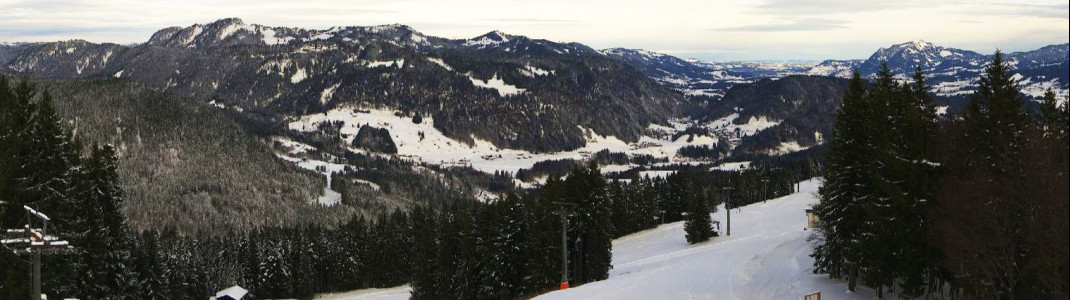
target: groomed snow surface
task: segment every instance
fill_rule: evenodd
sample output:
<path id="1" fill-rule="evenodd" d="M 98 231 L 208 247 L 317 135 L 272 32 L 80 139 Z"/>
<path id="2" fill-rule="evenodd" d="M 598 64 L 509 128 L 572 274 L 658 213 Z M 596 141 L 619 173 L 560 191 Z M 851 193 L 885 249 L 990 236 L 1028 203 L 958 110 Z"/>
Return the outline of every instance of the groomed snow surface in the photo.
<path id="1" fill-rule="evenodd" d="M 814 231 L 804 230 L 807 223 L 804 211 L 817 202 L 816 192 L 822 183 L 817 178 L 800 183 L 800 192 L 787 196 L 733 210 L 733 235 L 717 237 L 706 243 L 687 245 L 682 222 L 663 225 L 657 228 L 633 234 L 613 241 L 613 267 L 608 280 L 591 283 L 564 291 L 557 291 L 534 298 L 543 300 L 602 299 L 799 299 L 811 292 L 820 291 L 825 300 L 852 299 L 873 299 L 875 294 L 872 290 L 860 287 L 856 293 L 847 292 L 846 283 L 812 273 L 812 246 L 807 240 Z M 400 287 L 386 290 L 363 290 L 340 294 L 324 295 L 316 299 L 349 300 L 408 299 L 409 287 Z M 722 206 L 713 216 L 724 223 L 726 213 Z M 890 300 L 895 295 L 886 295 Z"/>

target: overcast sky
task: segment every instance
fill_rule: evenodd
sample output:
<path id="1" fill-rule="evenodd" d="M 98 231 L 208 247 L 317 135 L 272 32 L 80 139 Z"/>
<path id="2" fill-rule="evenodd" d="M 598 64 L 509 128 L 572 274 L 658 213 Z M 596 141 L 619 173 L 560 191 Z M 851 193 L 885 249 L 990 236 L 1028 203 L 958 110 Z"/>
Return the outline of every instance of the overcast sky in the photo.
<path id="1" fill-rule="evenodd" d="M 0 0 L 0 42 L 68 40 L 77 38 L 97 42 L 136 43 L 146 41 L 156 30 L 170 26 L 187 26 L 227 17 L 238 17 L 249 23 L 322 29 L 342 25 L 406 24 L 426 34 L 451 38 L 469 38 L 494 30 L 557 41 L 575 41 L 597 48 L 619 47 L 648 49 L 684 57 L 694 57 L 707 60 L 784 60 L 788 59 L 865 58 L 878 48 L 892 44 L 921 39 L 941 45 L 988 53 L 998 48 L 1008 51 L 1031 50 L 1045 45 L 1068 42 L 1070 32 L 1070 0 L 1007 0 L 985 1 L 919 0 L 671 0 L 504 0 L 486 1 L 464 0 L 303 0 L 299 1 L 257 0 Z"/>

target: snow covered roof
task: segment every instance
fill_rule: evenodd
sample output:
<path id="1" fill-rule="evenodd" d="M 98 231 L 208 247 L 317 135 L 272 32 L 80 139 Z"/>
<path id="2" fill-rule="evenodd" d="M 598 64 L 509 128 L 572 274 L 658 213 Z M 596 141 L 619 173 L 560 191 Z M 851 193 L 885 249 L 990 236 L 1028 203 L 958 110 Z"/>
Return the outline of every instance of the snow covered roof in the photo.
<path id="1" fill-rule="evenodd" d="M 227 299 L 239 300 L 246 296 L 248 292 L 247 290 L 239 286 L 234 286 L 223 290 L 217 293 L 212 299 L 216 299 L 220 300 Z"/>
<path id="2" fill-rule="evenodd" d="M 46 215 L 35 210 L 27 206 L 23 206 L 25 210 L 29 212 L 31 214 L 45 221 L 50 221 L 50 218 Z"/>

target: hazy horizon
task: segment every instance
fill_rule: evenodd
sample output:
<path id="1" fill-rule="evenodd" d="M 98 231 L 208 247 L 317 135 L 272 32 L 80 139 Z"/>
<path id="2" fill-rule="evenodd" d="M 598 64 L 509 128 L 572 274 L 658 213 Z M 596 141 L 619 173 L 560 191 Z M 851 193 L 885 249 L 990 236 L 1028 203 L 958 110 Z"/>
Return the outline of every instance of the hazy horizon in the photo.
<path id="1" fill-rule="evenodd" d="M 422 0 L 381 1 L 308 1 L 296 4 L 285 1 L 173 1 L 169 0 L 144 3 L 134 0 L 101 1 L 79 0 L 0 0 L 0 42 L 40 42 L 76 39 L 123 44 L 143 43 L 158 29 L 207 23 L 235 16 L 248 24 L 324 29 L 336 26 L 367 26 L 387 24 L 405 24 L 424 34 L 456 39 L 471 38 L 493 30 L 561 42 L 579 42 L 597 49 L 620 47 L 655 51 L 683 58 L 695 58 L 707 61 L 811 61 L 827 59 L 864 59 L 881 47 L 920 39 L 942 46 L 964 49 L 986 54 L 1001 49 L 1008 52 L 1032 50 L 1046 45 L 1067 43 L 1070 30 L 1070 3 L 1048 0 L 1023 0 L 979 3 L 946 0 L 924 1 L 907 0 L 894 3 L 838 0 L 797 1 L 783 0 L 753 1 L 667 1 L 653 4 L 632 0 L 616 1 L 611 5 L 598 1 L 549 1 L 554 3 L 532 3 L 521 1 L 456 1 L 448 5 Z"/>

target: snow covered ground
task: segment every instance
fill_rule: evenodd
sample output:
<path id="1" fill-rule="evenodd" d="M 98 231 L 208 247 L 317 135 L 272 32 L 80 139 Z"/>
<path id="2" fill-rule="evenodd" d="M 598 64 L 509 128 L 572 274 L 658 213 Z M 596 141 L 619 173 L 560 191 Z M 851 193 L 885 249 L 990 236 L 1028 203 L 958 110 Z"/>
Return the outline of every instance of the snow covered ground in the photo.
<path id="1" fill-rule="evenodd" d="M 608 280 L 591 283 L 568 290 L 549 293 L 536 298 L 542 300 L 565 299 L 800 299 L 807 293 L 821 291 L 824 299 L 873 299 L 874 293 L 870 290 L 862 289 L 852 294 L 846 292 L 846 284 L 812 272 L 811 246 L 807 239 L 813 232 L 804 229 L 807 223 L 804 211 L 817 201 L 815 194 L 820 185 L 819 180 L 809 180 L 802 183 L 799 193 L 733 210 L 733 236 L 717 237 L 708 242 L 695 245 L 687 245 L 682 223 L 666 224 L 653 229 L 630 235 L 614 241 L 612 269 Z M 725 222 L 725 212 L 722 206 L 715 215 L 715 219 Z"/>
<path id="2" fill-rule="evenodd" d="M 806 240 L 813 232 L 804 229 L 807 222 L 804 210 L 817 202 L 816 193 L 821 184 L 818 179 L 801 182 L 799 193 L 733 210 L 733 235 L 717 237 L 705 243 L 694 245 L 687 245 L 682 223 L 665 224 L 657 228 L 633 234 L 613 241 L 613 267 L 608 280 L 591 283 L 564 291 L 555 291 L 536 298 L 541 300 L 606 299 L 802 299 L 803 295 L 817 291 L 822 292 L 822 299 L 833 300 L 873 299 L 875 294 L 871 289 L 861 288 L 855 293 L 848 293 L 844 282 L 831 280 L 827 276 L 812 274 L 811 244 Z M 362 290 L 339 294 L 323 295 L 315 299 L 350 300 L 402 300 L 408 298 L 408 286 L 389 289 Z M 725 221 L 726 213 L 722 206 L 714 216 L 716 220 Z M 891 300 L 895 295 L 885 295 Z"/>
<path id="3" fill-rule="evenodd" d="M 506 171 L 514 173 L 523 168 L 529 168 L 538 162 L 548 160 L 573 159 L 580 160 L 589 158 L 593 154 L 605 149 L 631 155 L 650 155 L 657 158 L 669 158 L 672 163 L 687 162 L 677 160 L 675 156 L 679 149 L 687 145 L 709 146 L 720 142 L 718 138 L 707 136 L 681 136 L 674 140 L 645 136 L 635 143 L 625 142 L 613 136 L 603 136 L 581 127 L 586 134 L 587 144 L 582 148 L 570 151 L 547 153 L 533 153 L 521 150 L 501 148 L 489 142 L 476 138 L 472 146 L 446 136 L 434 127 L 434 118 L 426 115 L 419 124 L 413 123 L 411 117 L 401 116 L 391 109 L 340 108 L 323 113 L 306 115 L 289 123 L 289 129 L 300 131 L 315 131 L 322 122 L 344 122 L 340 132 L 346 137 L 345 144 L 350 144 L 362 125 L 367 125 L 388 130 L 398 149 L 398 157 L 439 165 L 466 165 L 485 172 Z M 753 119 L 751 124 L 736 125 L 730 124 L 731 120 L 717 120 L 716 124 L 720 130 L 740 130 L 751 134 L 769 126 L 770 121 Z M 672 127 L 650 125 L 651 130 L 661 132 L 668 136 L 685 129 L 688 124 L 674 123 Z"/>
<path id="4" fill-rule="evenodd" d="M 324 294 L 318 295 L 313 299 L 318 300 L 408 300 L 411 292 L 411 287 L 405 286 L 381 289 L 366 289 L 342 293 Z"/>

